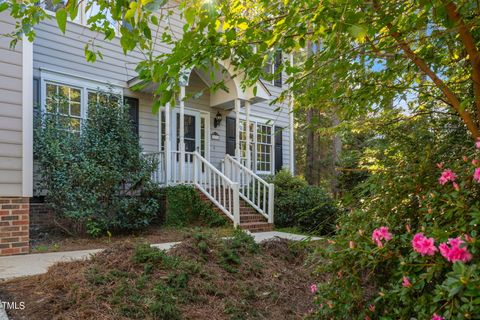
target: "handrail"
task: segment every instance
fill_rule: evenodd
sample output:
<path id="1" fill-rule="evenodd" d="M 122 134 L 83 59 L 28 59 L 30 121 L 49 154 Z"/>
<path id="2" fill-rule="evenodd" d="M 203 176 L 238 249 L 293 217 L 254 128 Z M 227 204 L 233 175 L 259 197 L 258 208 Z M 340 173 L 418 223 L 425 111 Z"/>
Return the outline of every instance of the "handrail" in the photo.
<path id="1" fill-rule="evenodd" d="M 193 184 L 202 192 L 221 210 L 233 221 L 235 228 L 240 224 L 239 186 L 238 182 L 234 182 L 225 175 L 197 152 L 193 152 Z"/>
<path id="2" fill-rule="evenodd" d="M 175 184 L 193 184 L 193 164 L 194 152 L 186 152 L 188 151 L 183 152 L 183 159 L 181 151 L 171 151 L 170 160 L 171 158 L 171 173 L 170 171 L 171 176 L 169 182 Z"/>
<path id="3" fill-rule="evenodd" d="M 268 219 L 268 223 L 273 223 L 274 211 L 274 185 L 268 183 L 251 170 L 242 164 L 231 156 L 227 154 L 224 159 L 224 162 L 222 166 L 224 174 L 232 180 L 239 183 L 239 195 L 258 212 Z"/>

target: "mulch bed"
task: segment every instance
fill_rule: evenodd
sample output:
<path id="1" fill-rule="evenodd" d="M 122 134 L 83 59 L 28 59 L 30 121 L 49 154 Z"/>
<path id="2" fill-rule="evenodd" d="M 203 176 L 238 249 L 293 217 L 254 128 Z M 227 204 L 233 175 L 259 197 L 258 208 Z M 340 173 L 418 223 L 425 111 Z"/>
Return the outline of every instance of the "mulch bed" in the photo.
<path id="1" fill-rule="evenodd" d="M 161 243 L 181 241 L 194 232 L 194 226 L 187 228 L 178 228 L 159 226 L 154 225 L 143 231 L 129 234 L 115 234 L 110 237 L 106 236 L 95 238 L 86 236 L 82 237 L 76 237 L 68 236 L 58 231 L 46 232 L 33 235 L 30 240 L 30 253 L 38 253 L 64 251 L 70 251 L 94 249 L 101 249 L 106 248 L 114 244 L 120 244 L 125 242 L 134 243 Z M 212 229 L 215 233 L 221 236 L 230 236 L 233 230 L 230 226 Z"/>
<path id="2" fill-rule="evenodd" d="M 311 247 L 281 239 L 270 240 L 258 245 L 244 239 L 221 240 L 215 237 L 194 234 L 167 253 L 151 248 L 147 245 L 141 246 L 125 243 L 111 246 L 88 261 L 60 263 L 53 266 L 43 275 L 11 280 L 0 285 L 0 296 L 5 301 L 24 301 L 26 308 L 22 310 L 8 311 L 11 319 L 301 319 L 311 310 L 313 297 L 309 290 L 309 284 L 315 281 L 313 274 L 313 266 L 306 265 L 307 257 Z"/>

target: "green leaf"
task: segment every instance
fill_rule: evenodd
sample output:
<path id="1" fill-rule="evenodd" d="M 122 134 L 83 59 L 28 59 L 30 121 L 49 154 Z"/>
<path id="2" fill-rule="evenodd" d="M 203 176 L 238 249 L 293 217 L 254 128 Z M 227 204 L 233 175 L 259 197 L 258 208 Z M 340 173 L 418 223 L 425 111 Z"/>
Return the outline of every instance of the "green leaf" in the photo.
<path id="1" fill-rule="evenodd" d="M 194 8 L 190 7 L 185 10 L 185 18 L 188 24 L 192 25 L 193 24 L 195 20 L 196 10 Z"/>
<path id="2" fill-rule="evenodd" d="M 367 30 L 364 26 L 358 25 L 353 25 L 348 29 L 350 34 L 358 40 L 363 41 L 365 38 L 367 34 Z"/>
<path id="3" fill-rule="evenodd" d="M 143 6 L 148 10 L 153 12 L 157 11 L 166 4 L 167 1 L 165 0 L 154 0 Z"/>
<path id="4" fill-rule="evenodd" d="M 67 15 L 67 11 L 64 9 L 66 8 L 62 8 L 58 10 L 57 9 L 56 16 L 57 23 L 62 33 L 65 33 L 66 29 Z"/>
<path id="5" fill-rule="evenodd" d="M 9 4 L 7 2 L 3 2 L 1 3 L 0 4 L 0 12 L 2 12 L 6 10 L 7 8 L 8 10 Z"/>

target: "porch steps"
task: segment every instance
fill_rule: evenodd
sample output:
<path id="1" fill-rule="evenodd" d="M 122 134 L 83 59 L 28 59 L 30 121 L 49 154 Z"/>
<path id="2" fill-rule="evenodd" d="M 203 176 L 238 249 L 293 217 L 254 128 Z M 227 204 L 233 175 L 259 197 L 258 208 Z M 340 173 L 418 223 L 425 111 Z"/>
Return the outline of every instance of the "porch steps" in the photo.
<path id="1" fill-rule="evenodd" d="M 240 199 L 240 224 L 239 226 L 241 229 L 248 230 L 253 233 L 258 232 L 272 231 L 274 226 L 272 223 L 268 223 L 265 217 L 259 213 L 247 203 L 242 199 Z M 197 189 L 199 195 L 201 200 L 206 203 L 211 204 L 214 210 L 220 214 L 224 215 L 223 211 L 222 211 L 212 203 L 208 197 L 204 193 Z"/>

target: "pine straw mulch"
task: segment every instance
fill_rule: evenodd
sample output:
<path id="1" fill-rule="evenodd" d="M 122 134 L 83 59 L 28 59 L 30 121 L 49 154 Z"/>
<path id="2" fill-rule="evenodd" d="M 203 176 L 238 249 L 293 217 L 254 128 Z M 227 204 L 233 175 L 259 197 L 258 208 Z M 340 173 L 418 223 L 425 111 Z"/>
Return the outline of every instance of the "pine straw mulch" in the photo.
<path id="1" fill-rule="evenodd" d="M 8 312 L 11 319 L 206 319 L 299 319 L 305 316 L 312 307 L 312 296 L 307 286 L 314 281 L 312 267 L 304 264 L 312 246 L 280 239 L 270 240 L 257 245 L 252 238 L 242 233 L 237 233 L 232 239 L 223 240 L 201 233 L 193 235 L 166 253 L 146 245 L 118 244 L 108 248 L 87 261 L 60 263 L 53 266 L 43 275 L 12 280 L 0 285 L 0 296 L 5 301 L 24 301 L 27 308 Z"/>

